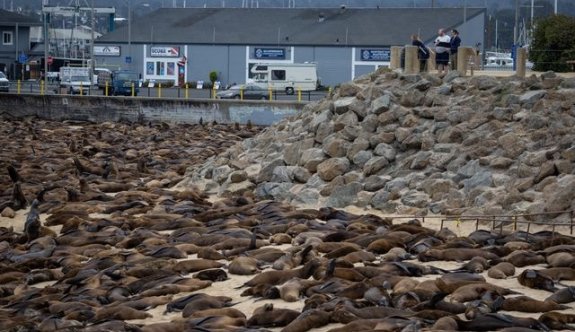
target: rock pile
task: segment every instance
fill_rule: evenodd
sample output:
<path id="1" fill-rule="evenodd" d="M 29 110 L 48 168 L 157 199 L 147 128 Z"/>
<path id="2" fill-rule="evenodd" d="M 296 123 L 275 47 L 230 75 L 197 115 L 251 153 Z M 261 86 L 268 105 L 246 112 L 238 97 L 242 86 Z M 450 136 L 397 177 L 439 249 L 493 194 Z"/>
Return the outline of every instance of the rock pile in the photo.
<path id="1" fill-rule="evenodd" d="M 405 75 L 381 70 L 342 85 L 324 100 L 307 105 L 301 114 L 272 126 L 257 136 L 237 144 L 222 154 L 207 160 L 203 166 L 190 170 L 183 184 L 192 183 L 200 185 L 209 192 L 223 195 L 253 190 L 258 197 L 287 201 L 293 204 L 310 205 L 374 207 L 386 213 L 419 214 L 426 213 L 468 215 L 556 212 L 575 208 L 575 79 L 563 79 L 552 72 L 526 78 L 460 77 L 457 72 L 452 72 L 442 79 L 432 75 Z M 552 217 L 566 218 L 568 214 L 555 213 Z"/>

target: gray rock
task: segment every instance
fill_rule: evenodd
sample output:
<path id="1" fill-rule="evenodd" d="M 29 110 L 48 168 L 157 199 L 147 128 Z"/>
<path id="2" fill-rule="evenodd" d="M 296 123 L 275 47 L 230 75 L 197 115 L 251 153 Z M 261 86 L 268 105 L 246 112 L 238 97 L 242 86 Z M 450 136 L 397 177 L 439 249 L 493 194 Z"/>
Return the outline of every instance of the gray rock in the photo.
<path id="1" fill-rule="evenodd" d="M 494 110 L 494 116 L 497 120 L 512 121 L 513 119 L 513 113 L 514 113 L 512 108 L 504 107 L 495 107 Z"/>
<path id="2" fill-rule="evenodd" d="M 311 176 L 311 174 L 306 168 L 300 167 L 294 167 L 292 173 L 293 180 L 300 183 L 307 183 Z"/>
<path id="3" fill-rule="evenodd" d="M 357 200 L 357 194 L 362 190 L 363 186 L 360 182 L 353 182 L 340 187 L 331 193 L 326 202 L 326 206 L 330 207 L 334 207 L 341 208 L 354 204 Z"/>
<path id="4" fill-rule="evenodd" d="M 425 79 L 423 79 L 419 81 L 410 86 L 409 89 L 416 89 L 423 92 L 427 90 L 432 86 L 431 82 Z"/>
<path id="5" fill-rule="evenodd" d="M 366 207 L 370 205 L 374 194 L 373 192 L 361 191 L 357 194 L 357 199 L 355 203 L 353 204 L 359 207 Z"/>
<path id="6" fill-rule="evenodd" d="M 340 139 L 334 138 L 327 138 L 324 142 L 324 146 L 323 150 L 328 156 L 333 157 L 341 157 L 345 156 L 347 151 L 346 146 L 348 143 L 345 141 Z"/>
<path id="7" fill-rule="evenodd" d="M 242 195 L 247 192 L 252 192 L 256 188 L 255 184 L 247 180 L 246 181 L 231 183 L 233 182 L 226 182 L 220 187 L 219 194 L 223 196 L 238 195 Z"/>
<path id="8" fill-rule="evenodd" d="M 384 190 L 380 190 L 375 193 L 372 198 L 371 203 L 372 207 L 373 207 L 380 210 L 388 210 L 392 208 L 393 208 L 394 211 L 397 204 L 392 204 L 390 197 L 391 197 L 390 193 Z"/>
<path id="9" fill-rule="evenodd" d="M 444 83 L 448 83 L 452 82 L 452 81 L 460 76 L 459 72 L 455 70 L 451 70 L 443 77 L 443 81 Z"/>
<path id="10" fill-rule="evenodd" d="M 409 191 L 409 192 L 402 196 L 401 199 L 402 204 L 412 207 L 422 208 L 426 207 L 429 203 L 430 199 L 428 195 L 424 193 L 417 191 Z"/>
<path id="11" fill-rule="evenodd" d="M 464 180 L 463 179 L 463 184 L 466 191 L 467 192 L 469 192 L 474 189 L 480 187 L 491 187 L 493 183 L 492 177 L 492 173 L 488 171 L 480 171 L 472 176 L 471 178 Z"/>
<path id="12" fill-rule="evenodd" d="M 364 182 L 364 190 L 371 192 L 375 192 L 383 188 L 384 188 L 385 184 L 391 180 L 391 177 L 389 176 L 372 175 L 372 176 L 367 177 Z"/>
<path id="13" fill-rule="evenodd" d="M 229 174 L 232 172 L 232 168 L 227 165 L 222 165 L 224 166 L 217 167 L 213 169 L 212 178 L 216 182 L 221 184 L 228 179 Z"/>
<path id="14" fill-rule="evenodd" d="M 430 179 L 423 181 L 421 186 L 424 192 L 434 199 L 436 199 L 443 195 L 448 193 L 452 188 L 456 187 L 452 181 L 448 179 Z"/>
<path id="15" fill-rule="evenodd" d="M 498 80 L 494 77 L 486 76 L 474 76 L 470 81 L 470 83 L 476 86 L 480 90 L 486 90 L 494 88 L 498 86 L 499 84 Z"/>
<path id="16" fill-rule="evenodd" d="M 316 129 L 317 131 L 319 125 L 325 123 L 329 122 L 332 118 L 333 117 L 333 113 L 328 109 L 321 112 L 313 117 L 312 118 L 309 124 L 309 127 L 311 132 L 316 132 Z"/>
<path id="17" fill-rule="evenodd" d="M 346 98 L 341 98 L 334 101 L 333 104 L 333 112 L 336 114 L 343 114 L 347 112 L 348 112 L 350 105 L 356 101 L 356 97 L 344 97 Z"/>
<path id="18" fill-rule="evenodd" d="M 418 90 L 412 89 L 414 90 L 409 90 L 401 97 L 400 102 L 401 105 L 407 107 L 415 107 L 421 105 L 424 97 L 424 94 Z"/>
<path id="19" fill-rule="evenodd" d="M 293 166 L 278 166 L 276 167 L 275 167 L 272 173 L 271 182 L 281 183 L 286 182 L 291 183 L 293 178 Z"/>
<path id="20" fill-rule="evenodd" d="M 229 177 L 231 183 L 238 183 L 247 180 L 248 176 L 247 172 L 243 170 L 239 170 L 231 173 Z"/>
<path id="21" fill-rule="evenodd" d="M 407 181 L 403 178 L 394 178 L 385 184 L 384 190 L 391 193 L 398 193 L 404 189 L 408 187 L 408 185 Z"/>
<path id="22" fill-rule="evenodd" d="M 369 160 L 373 158 L 373 153 L 370 151 L 359 151 L 359 152 L 355 154 L 352 158 L 352 162 L 356 165 L 363 167 Z"/>
<path id="23" fill-rule="evenodd" d="M 304 165 L 309 162 L 312 161 L 319 161 L 318 163 L 328 158 L 326 156 L 322 149 L 318 148 L 309 148 L 311 149 L 304 150 L 301 154 L 300 160 L 299 161 L 299 165 Z"/>
<path id="24" fill-rule="evenodd" d="M 421 75 L 417 74 L 402 74 L 399 78 L 407 83 L 415 83 L 422 79 Z"/>
<path id="25" fill-rule="evenodd" d="M 285 166 L 283 159 L 276 159 L 263 166 L 257 178 L 257 183 L 266 182 L 271 181 L 273 174 L 275 168 L 279 166 Z"/>
<path id="26" fill-rule="evenodd" d="M 368 114 L 363 120 L 361 124 L 362 129 L 366 132 L 369 133 L 374 133 L 376 130 L 378 126 L 378 117 L 374 114 Z"/>
<path id="27" fill-rule="evenodd" d="M 326 160 L 321 163 L 317 166 L 317 170 L 318 174 L 322 180 L 327 181 L 331 181 L 337 176 L 344 174 L 349 169 L 350 163 L 347 158 L 333 158 Z"/>
<path id="28" fill-rule="evenodd" d="M 503 157 L 495 157 L 489 162 L 490 167 L 501 169 L 505 169 L 510 167 L 514 162 L 512 159 Z"/>
<path id="29" fill-rule="evenodd" d="M 359 137 L 352 143 L 347 152 L 347 155 L 348 159 L 352 160 L 353 158 L 358 152 L 363 151 L 369 149 L 370 145 L 368 140 L 362 137 Z"/>
<path id="30" fill-rule="evenodd" d="M 418 153 L 417 153 L 410 166 L 410 169 L 417 170 L 421 170 L 426 168 L 429 164 L 432 153 L 427 151 L 422 151 Z"/>
<path id="31" fill-rule="evenodd" d="M 438 90 L 438 94 L 448 96 L 446 95 L 450 95 L 452 91 L 452 86 L 447 84 L 443 84 L 445 85 L 440 86 Z M 450 73 L 453 72 L 452 70 Z"/>
<path id="32" fill-rule="evenodd" d="M 546 79 L 553 79 L 557 77 L 556 73 L 553 71 L 548 71 L 541 74 L 541 79 L 545 80 Z"/>
<path id="33" fill-rule="evenodd" d="M 330 121 L 322 123 L 318 126 L 316 133 L 315 138 L 315 142 L 321 143 L 325 138 L 334 133 L 335 127 L 334 123 Z"/>
<path id="34" fill-rule="evenodd" d="M 540 167 L 539 172 L 535 177 L 533 181 L 536 184 L 540 182 L 547 177 L 557 175 L 558 173 L 556 166 L 555 168 L 555 164 L 553 161 L 549 161 L 545 163 Z"/>
<path id="35" fill-rule="evenodd" d="M 369 112 L 375 114 L 380 114 L 389 110 L 391 105 L 391 99 L 390 95 L 386 94 L 385 94 L 380 97 L 374 100 L 371 105 Z"/>
<path id="36" fill-rule="evenodd" d="M 573 203 L 575 195 L 575 175 L 569 175 L 561 176 L 558 182 L 545 188 L 543 193 L 544 195 L 545 210 L 549 212 L 565 211 L 573 207 Z"/>
<path id="37" fill-rule="evenodd" d="M 285 200 L 289 200 L 293 198 L 293 194 L 289 191 L 294 185 L 290 183 L 282 183 L 266 182 L 264 183 L 260 183 L 256 188 L 255 192 L 256 196 L 262 199 L 272 199 L 281 201 Z"/>
<path id="38" fill-rule="evenodd" d="M 374 152 L 375 155 L 384 157 L 389 161 L 394 161 L 396 157 L 397 153 L 395 149 L 391 145 L 384 143 L 380 143 L 375 147 Z"/>
<path id="39" fill-rule="evenodd" d="M 389 161 L 384 157 L 375 157 L 366 162 L 363 168 L 363 171 L 366 176 L 368 176 L 376 173 L 385 167 L 389 165 Z"/>
<path id="40" fill-rule="evenodd" d="M 537 101 L 544 97 L 547 93 L 545 90 L 535 90 L 531 91 L 528 91 L 519 97 L 519 102 L 523 104 L 533 104 Z"/>
<path id="41" fill-rule="evenodd" d="M 498 142 L 501 147 L 505 152 L 505 156 L 513 159 L 521 155 L 526 148 L 524 141 L 515 133 L 511 132 L 501 136 L 498 138 Z"/>
<path id="42" fill-rule="evenodd" d="M 301 190 L 294 193 L 292 192 L 293 195 L 292 204 L 294 204 L 315 205 L 319 201 L 320 195 L 318 190 L 310 188 L 305 188 Z"/>
<path id="43" fill-rule="evenodd" d="M 349 82 L 347 83 L 342 83 L 340 87 L 338 92 L 341 97 L 355 96 L 358 93 L 362 90 L 360 86 L 359 86 L 353 82 Z"/>

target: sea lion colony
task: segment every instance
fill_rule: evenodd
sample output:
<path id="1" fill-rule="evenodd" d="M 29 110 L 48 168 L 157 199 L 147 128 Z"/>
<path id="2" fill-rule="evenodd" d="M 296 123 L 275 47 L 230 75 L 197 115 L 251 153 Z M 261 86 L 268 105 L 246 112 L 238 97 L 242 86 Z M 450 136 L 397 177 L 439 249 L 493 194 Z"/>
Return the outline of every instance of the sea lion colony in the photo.
<path id="1" fill-rule="evenodd" d="M 358 215 L 330 208 L 299 210 L 282 202 L 256 201 L 249 197 L 231 197 L 213 204 L 194 191 L 172 191 L 167 189 L 179 180 L 185 168 L 219 152 L 240 138 L 254 135 L 259 129 L 208 125 L 189 126 L 104 124 L 71 125 L 30 119 L 25 121 L 2 121 L 4 144 L 2 151 L 1 202 L 4 212 L 32 205 L 19 229 L 0 227 L 0 331 L 254 331 L 279 328 L 283 331 L 304 331 L 320 327 L 333 331 L 497 330 L 516 331 L 564 329 L 575 323 L 572 304 L 575 300 L 575 287 L 567 285 L 574 278 L 575 237 L 545 232 L 538 233 L 477 231 L 460 238 L 448 229 L 434 230 L 423 226 L 416 220 L 401 224 L 373 215 Z M 229 296 L 213 296 L 219 284 L 243 276 Z M 259 301 L 252 312 L 237 310 L 248 298 Z M 539 300 L 520 293 L 529 287 L 545 294 Z M 456 261 L 452 270 L 437 267 L 438 260 Z M 298 311 L 281 306 L 296 301 L 304 302 Z M 496 286 L 495 278 L 513 282 L 511 287 Z M 148 321 L 155 307 L 161 308 L 161 314 Z M 527 319 L 521 313 L 535 314 Z"/>

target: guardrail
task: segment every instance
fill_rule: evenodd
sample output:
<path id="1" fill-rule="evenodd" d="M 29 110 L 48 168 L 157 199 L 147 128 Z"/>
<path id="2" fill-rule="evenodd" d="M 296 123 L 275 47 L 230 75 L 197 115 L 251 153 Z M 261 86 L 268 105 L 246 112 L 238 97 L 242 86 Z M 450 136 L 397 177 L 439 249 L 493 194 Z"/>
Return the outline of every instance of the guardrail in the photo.
<path id="1" fill-rule="evenodd" d="M 458 226 L 463 223 L 475 223 L 475 230 L 479 230 L 480 223 L 490 224 L 491 230 L 499 230 L 501 235 L 505 227 L 512 226 L 513 231 L 518 230 L 520 225 L 526 225 L 526 233 L 530 232 L 532 225 L 547 226 L 552 228 L 554 234 L 557 228 L 568 228 L 571 235 L 573 234 L 575 227 L 575 210 L 568 210 L 566 211 L 544 212 L 540 213 L 526 214 L 489 215 L 477 215 L 461 216 L 453 215 L 449 216 L 445 215 L 421 216 L 412 215 L 388 216 L 393 219 L 417 219 L 424 223 L 426 219 L 440 219 L 440 229 L 444 227 L 447 222 L 454 222 Z M 537 217 L 556 216 L 562 214 L 570 214 L 569 223 L 544 222 L 527 220 L 526 218 L 530 218 L 537 219 Z"/>
<path id="2" fill-rule="evenodd" d="M 138 87 L 133 83 L 127 97 L 173 98 L 182 99 L 218 99 L 217 93 L 223 90 L 214 89 L 193 89 L 186 85 L 179 87 L 166 87 L 159 84 L 154 87 Z M 63 88 L 56 82 L 44 82 L 43 80 L 23 81 L 10 81 L 9 92 L 19 94 L 37 94 L 66 95 L 71 94 L 69 88 Z M 301 102 L 318 100 L 323 98 L 329 93 L 331 89 L 327 91 L 303 91 L 300 89 L 296 89 L 294 94 L 288 94 L 284 91 L 270 90 L 265 91 L 265 98 L 260 97 L 255 99 L 265 99 L 271 101 L 296 101 Z M 75 95 L 86 96 L 112 96 L 112 88 L 106 84 L 102 89 L 97 86 L 81 86 Z M 240 94 L 235 98 L 230 98 L 240 100 L 249 100 L 253 99 L 246 93 L 244 89 L 240 89 Z"/>

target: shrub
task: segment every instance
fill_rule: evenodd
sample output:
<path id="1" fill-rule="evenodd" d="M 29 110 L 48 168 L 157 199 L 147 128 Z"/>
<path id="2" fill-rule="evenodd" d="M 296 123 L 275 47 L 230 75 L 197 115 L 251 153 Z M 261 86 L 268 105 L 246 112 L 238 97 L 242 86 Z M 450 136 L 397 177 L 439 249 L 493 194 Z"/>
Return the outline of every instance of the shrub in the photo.
<path id="1" fill-rule="evenodd" d="M 530 47 L 529 54 L 529 60 L 534 63 L 533 69 L 537 71 L 545 71 L 552 70 L 558 72 L 563 72 L 571 70 L 565 61 L 571 60 L 575 60 L 575 18 L 561 15 L 547 17 L 537 21 L 533 35 L 533 41 Z"/>
<path id="2" fill-rule="evenodd" d="M 209 74 L 209 79 L 212 84 L 213 87 L 213 83 L 218 80 L 218 73 L 215 71 L 211 71 Z"/>

